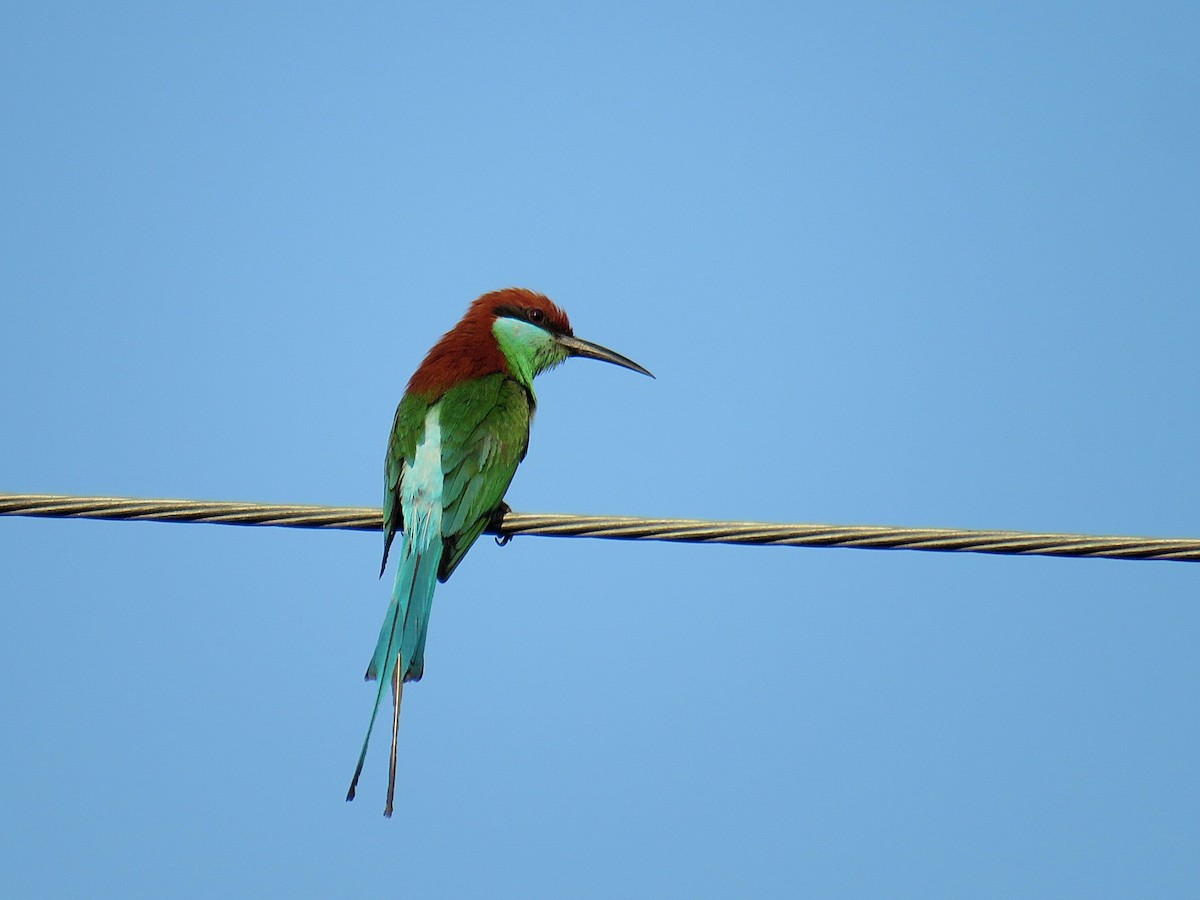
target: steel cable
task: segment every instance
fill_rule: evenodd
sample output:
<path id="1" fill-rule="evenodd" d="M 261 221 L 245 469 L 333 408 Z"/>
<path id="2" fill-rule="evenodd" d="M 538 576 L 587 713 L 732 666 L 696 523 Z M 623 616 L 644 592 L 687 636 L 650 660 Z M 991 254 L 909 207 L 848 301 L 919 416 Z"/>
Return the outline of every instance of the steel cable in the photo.
<path id="1" fill-rule="evenodd" d="M 529 535 L 752 545 L 973 552 L 977 553 L 1155 560 L 1200 561 L 1200 539 L 1181 539 L 926 528 L 769 523 L 507 512 L 492 534 L 507 536 Z M 274 526 L 371 531 L 382 527 L 382 511 L 372 507 L 331 507 L 233 502 L 0 493 L 0 515 Z"/>

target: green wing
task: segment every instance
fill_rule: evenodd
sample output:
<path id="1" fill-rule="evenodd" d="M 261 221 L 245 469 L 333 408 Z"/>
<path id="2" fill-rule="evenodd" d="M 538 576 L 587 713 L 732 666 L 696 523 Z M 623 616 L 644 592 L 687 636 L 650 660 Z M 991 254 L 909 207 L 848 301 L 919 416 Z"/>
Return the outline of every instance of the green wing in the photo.
<path id="1" fill-rule="evenodd" d="M 383 511 L 384 533 L 384 548 L 381 575 L 386 566 L 389 549 L 396 532 L 404 527 L 400 498 L 402 473 L 405 461 L 412 462 L 415 456 L 416 447 L 423 438 L 425 420 L 430 404 L 424 397 L 405 394 L 397 408 L 385 458 L 385 491 Z"/>
<path id="2" fill-rule="evenodd" d="M 509 376 L 496 374 L 461 384 L 447 392 L 439 401 L 439 419 L 442 431 L 443 505 L 442 533 L 445 544 L 437 578 L 444 583 L 488 524 L 495 509 L 499 506 L 519 464 L 526 454 L 534 402 L 527 390 Z"/>

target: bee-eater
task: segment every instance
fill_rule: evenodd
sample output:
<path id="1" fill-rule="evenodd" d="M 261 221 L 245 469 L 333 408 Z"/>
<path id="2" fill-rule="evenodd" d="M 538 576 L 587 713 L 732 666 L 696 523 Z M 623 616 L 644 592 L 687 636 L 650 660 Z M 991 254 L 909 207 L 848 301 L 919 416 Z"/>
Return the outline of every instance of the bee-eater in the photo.
<path id="1" fill-rule="evenodd" d="M 399 564 L 389 606 L 365 678 L 378 680 L 374 708 L 346 800 L 353 800 L 385 686 L 391 684 L 393 703 L 392 741 L 385 816 L 392 816 L 399 717 L 404 682 L 420 680 L 432 598 L 437 581 L 445 582 L 489 523 L 506 509 L 502 499 L 528 447 L 529 429 L 536 405 L 533 377 L 573 356 L 603 360 L 653 377 L 649 371 L 620 354 L 574 336 L 567 314 L 542 294 L 511 287 L 475 299 L 459 323 L 432 348 L 410 380 L 396 412 L 385 459 L 384 536 L 382 575 L 395 533 L 402 532 Z"/>

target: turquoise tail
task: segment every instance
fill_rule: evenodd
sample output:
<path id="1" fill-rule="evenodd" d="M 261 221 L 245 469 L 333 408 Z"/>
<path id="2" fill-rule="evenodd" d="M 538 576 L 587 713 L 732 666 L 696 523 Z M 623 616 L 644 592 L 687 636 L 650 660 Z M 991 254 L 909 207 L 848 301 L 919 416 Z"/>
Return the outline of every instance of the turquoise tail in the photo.
<path id="1" fill-rule="evenodd" d="M 370 739 L 384 692 L 394 679 L 397 660 L 402 658 L 404 665 L 403 682 L 420 680 L 423 673 L 423 657 L 432 603 L 442 551 L 442 542 L 436 539 L 424 552 L 417 551 L 406 536 L 390 603 L 381 628 L 377 644 L 365 676 L 367 680 L 378 679 L 378 687 L 369 724 L 346 800 L 352 800 L 365 760 Z"/>

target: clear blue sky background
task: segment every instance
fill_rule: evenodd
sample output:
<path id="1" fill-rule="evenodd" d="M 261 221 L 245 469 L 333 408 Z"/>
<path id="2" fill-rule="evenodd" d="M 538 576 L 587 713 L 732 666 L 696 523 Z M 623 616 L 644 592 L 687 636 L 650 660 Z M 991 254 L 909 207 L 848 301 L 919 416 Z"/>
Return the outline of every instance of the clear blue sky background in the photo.
<path id="1" fill-rule="evenodd" d="M 531 451 L 507 498 L 519 510 L 1200 536 L 1196 422 L 1200 409 L 1200 10 L 1195 3 L 741 3 L 11 4 L 0 36 L 0 406 L 0 490 L 378 505 L 384 440 L 405 381 L 425 351 L 479 292 L 516 283 L 547 292 L 571 312 L 577 332 L 643 362 L 659 380 L 580 360 L 543 378 Z M 1200 894 L 1200 568 L 1190 564 L 1008 558 L 843 550 L 752 549 L 524 538 L 501 550 L 484 540 L 437 597 L 425 680 L 406 693 L 397 818 L 382 819 L 387 751 L 377 741 L 356 803 L 342 802 L 372 698 L 361 678 L 387 598 L 376 535 L 196 526 L 1 519 L 0 892 L 5 896 L 800 896 L 1193 897 Z"/>

